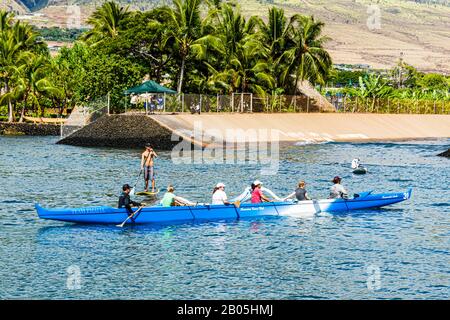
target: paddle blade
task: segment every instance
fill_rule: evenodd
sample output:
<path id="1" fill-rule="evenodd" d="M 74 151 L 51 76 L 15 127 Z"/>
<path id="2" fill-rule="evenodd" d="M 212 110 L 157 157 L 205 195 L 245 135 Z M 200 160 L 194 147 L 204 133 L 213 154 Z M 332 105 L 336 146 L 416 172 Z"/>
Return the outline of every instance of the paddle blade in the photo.
<path id="1" fill-rule="evenodd" d="M 135 187 L 133 187 L 132 189 L 131 187 L 130 196 L 135 196 Z"/>
<path id="2" fill-rule="evenodd" d="M 241 203 L 238 199 L 238 201 L 235 201 L 234 204 L 235 207 L 238 208 L 239 208 Z"/>

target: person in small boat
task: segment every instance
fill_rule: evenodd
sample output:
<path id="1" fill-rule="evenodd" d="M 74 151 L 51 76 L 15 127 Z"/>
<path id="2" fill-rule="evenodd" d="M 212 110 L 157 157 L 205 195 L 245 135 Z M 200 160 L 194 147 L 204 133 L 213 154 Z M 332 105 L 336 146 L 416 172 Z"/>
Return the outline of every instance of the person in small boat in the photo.
<path id="1" fill-rule="evenodd" d="M 294 197 L 299 201 L 311 200 L 305 188 L 306 184 L 303 180 L 299 182 L 298 186 L 295 191 L 284 199 L 283 200 L 294 198 Z"/>
<path id="2" fill-rule="evenodd" d="M 222 183 L 218 183 L 214 189 L 213 191 L 212 202 L 213 205 L 222 204 L 230 204 L 230 203 L 227 198 L 227 196 L 224 190 L 225 188 L 225 184 Z"/>
<path id="3" fill-rule="evenodd" d="M 167 207 L 176 206 L 177 204 L 175 199 L 176 197 L 174 193 L 175 188 L 171 185 L 169 185 L 167 189 L 167 191 L 164 195 L 161 201 L 161 203 L 163 207 Z"/>
<path id="4" fill-rule="evenodd" d="M 252 189 L 251 194 L 251 203 L 258 203 L 267 202 L 271 202 L 271 200 L 265 196 L 263 194 L 262 189 L 261 191 L 262 186 L 262 182 L 261 182 L 258 180 L 257 180 L 252 184 L 251 189 Z"/>
<path id="5" fill-rule="evenodd" d="M 154 160 L 157 156 L 156 152 L 155 152 L 150 144 L 146 144 L 145 146 L 146 150 L 142 153 L 141 158 L 141 170 L 145 170 L 144 171 L 145 192 L 148 192 L 149 181 L 151 180 L 152 192 L 155 192 L 155 179 L 154 164 Z"/>
<path id="6" fill-rule="evenodd" d="M 333 185 L 330 189 L 330 194 L 329 199 L 336 199 L 341 198 L 348 199 L 348 194 L 345 188 L 341 185 L 341 181 L 342 179 L 338 176 L 337 176 L 333 178 L 332 183 L 333 181 Z"/>
<path id="7" fill-rule="evenodd" d="M 352 160 L 352 164 L 351 165 L 352 169 L 357 169 L 361 167 L 360 160 L 359 158 L 356 158 Z"/>
<path id="8" fill-rule="evenodd" d="M 131 188 L 128 183 L 122 186 L 123 193 L 119 196 L 118 207 L 119 208 L 124 208 L 126 209 L 129 216 L 133 214 L 132 206 L 142 206 L 143 204 L 131 200 L 130 195 Z"/>

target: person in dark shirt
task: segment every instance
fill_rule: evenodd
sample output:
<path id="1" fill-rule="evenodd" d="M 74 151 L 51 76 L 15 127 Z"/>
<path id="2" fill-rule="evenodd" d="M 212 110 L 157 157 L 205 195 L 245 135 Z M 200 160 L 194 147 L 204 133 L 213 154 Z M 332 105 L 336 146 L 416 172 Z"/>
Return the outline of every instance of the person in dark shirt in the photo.
<path id="1" fill-rule="evenodd" d="M 130 195 L 131 187 L 127 184 L 126 184 L 122 186 L 123 191 L 119 198 L 118 204 L 118 208 L 126 208 L 128 214 L 130 217 L 133 213 L 132 206 L 142 206 L 142 204 L 138 202 L 133 201 L 130 199 Z"/>
<path id="2" fill-rule="evenodd" d="M 306 184 L 304 181 L 300 181 L 298 185 L 298 187 L 294 192 L 284 199 L 282 200 L 287 201 L 285 200 L 295 197 L 299 201 L 311 200 L 305 188 Z"/>

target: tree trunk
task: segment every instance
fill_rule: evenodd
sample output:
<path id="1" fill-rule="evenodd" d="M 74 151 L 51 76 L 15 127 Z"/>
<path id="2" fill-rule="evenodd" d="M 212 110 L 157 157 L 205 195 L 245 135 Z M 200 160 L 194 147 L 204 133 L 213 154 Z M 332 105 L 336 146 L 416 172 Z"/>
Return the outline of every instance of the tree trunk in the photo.
<path id="1" fill-rule="evenodd" d="M 14 112 L 12 103 L 10 97 L 8 100 L 8 122 L 14 122 Z M 6 94 L 9 93 L 9 89 L 8 82 L 6 82 L 5 85 L 5 92 Z"/>
<path id="2" fill-rule="evenodd" d="M 24 121 L 25 109 L 25 103 L 22 108 L 19 120 L 19 123 L 22 123 Z"/>
<path id="3" fill-rule="evenodd" d="M 299 67 L 297 67 L 296 70 L 295 88 L 294 89 L 294 96 L 297 95 L 298 88 L 299 74 Z"/>
<path id="4" fill-rule="evenodd" d="M 180 75 L 178 83 L 178 87 L 177 90 L 178 94 L 182 94 L 181 93 L 183 82 L 183 80 L 185 68 L 185 57 L 182 58 L 182 63 L 180 71 Z"/>
<path id="5" fill-rule="evenodd" d="M 26 102 L 28 98 L 28 95 L 26 95 L 24 99 L 23 107 L 22 108 L 20 117 L 19 121 L 20 123 L 24 121 L 24 117 L 26 109 Z"/>

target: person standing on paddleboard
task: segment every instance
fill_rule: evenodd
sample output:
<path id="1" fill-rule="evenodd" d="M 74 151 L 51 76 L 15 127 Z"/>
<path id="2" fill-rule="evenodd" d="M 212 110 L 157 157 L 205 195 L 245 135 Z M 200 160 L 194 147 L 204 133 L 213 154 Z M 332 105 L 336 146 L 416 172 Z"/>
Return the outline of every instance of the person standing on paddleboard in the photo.
<path id="1" fill-rule="evenodd" d="M 149 192 L 148 191 L 149 180 L 151 180 L 152 188 L 152 192 L 155 192 L 155 179 L 154 164 L 154 160 L 157 156 L 156 152 L 153 149 L 150 144 L 146 144 L 146 150 L 142 153 L 141 160 L 141 170 L 144 170 L 145 192 Z"/>
<path id="2" fill-rule="evenodd" d="M 352 160 L 351 167 L 352 169 L 356 169 L 360 168 L 361 164 L 360 166 L 360 159 L 358 158 L 356 158 Z"/>

